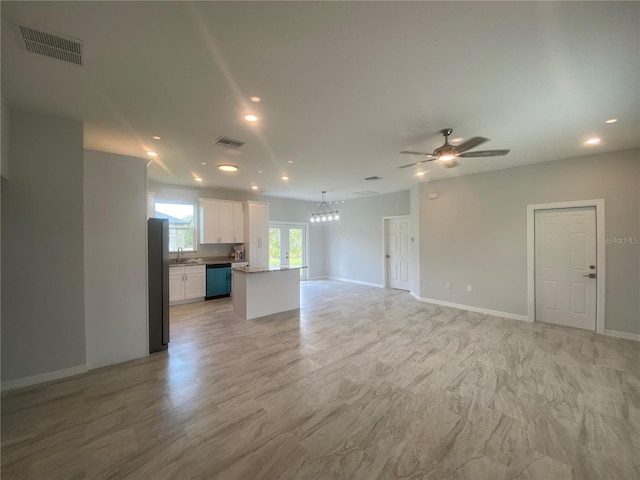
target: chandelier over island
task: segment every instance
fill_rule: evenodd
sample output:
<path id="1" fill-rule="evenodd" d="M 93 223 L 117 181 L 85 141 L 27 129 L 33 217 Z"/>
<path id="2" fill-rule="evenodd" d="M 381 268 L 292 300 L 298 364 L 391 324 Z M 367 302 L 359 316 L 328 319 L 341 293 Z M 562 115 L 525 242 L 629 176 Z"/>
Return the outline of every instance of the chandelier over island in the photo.
<path id="1" fill-rule="evenodd" d="M 326 191 L 322 191 L 322 203 L 318 204 L 318 208 L 316 212 L 312 213 L 310 220 L 311 223 L 319 223 L 331 221 L 336 221 L 340 219 L 338 210 L 330 210 L 330 208 L 326 201 Z"/>

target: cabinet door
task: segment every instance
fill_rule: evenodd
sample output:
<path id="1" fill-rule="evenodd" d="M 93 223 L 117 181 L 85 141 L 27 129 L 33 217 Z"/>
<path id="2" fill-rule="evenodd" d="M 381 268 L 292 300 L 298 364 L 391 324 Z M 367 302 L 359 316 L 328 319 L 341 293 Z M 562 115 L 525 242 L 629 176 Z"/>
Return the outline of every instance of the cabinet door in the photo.
<path id="1" fill-rule="evenodd" d="M 233 243 L 233 202 L 218 201 L 218 233 L 219 243 Z"/>
<path id="2" fill-rule="evenodd" d="M 170 302 L 179 300 L 183 300 L 185 298 L 184 283 L 185 285 L 184 279 L 185 275 L 181 274 L 174 275 L 169 275 L 169 300 Z"/>
<path id="3" fill-rule="evenodd" d="M 248 256 L 249 264 L 253 266 L 260 266 L 260 249 L 257 243 L 248 244 Z"/>
<path id="4" fill-rule="evenodd" d="M 200 220 L 200 243 L 206 244 L 219 243 L 218 216 L 219 218 L 219 205 L 216 200 L 208 199 L 201 199 Z"/>
<path id="5" fill-rule="evenodd" d="M 206 283 L 206 276 L 204 272 L 200 273 L 192 273 L 186 275 L 186 280 L 184 283 L 184 298 L 187 299 L 201 297 L 205 297 Z"/>
<path id="6" fill-rule="evenodd" d="M 233 208 L 233 243 L 244 243 L 244 211 L 242 203 L 234 203 Z"/>
<path id="7" fill-rule="evenodd" d="M 245 238 L 245 242 L 252 243 L 258 243 L 258 233 L 257 235 L 258 227 L 259 205 L 254 203 L 248 203 L 248 207 L 247 212 L 248 218 L 245 220 L 248 226 L 248 234 Z"/>

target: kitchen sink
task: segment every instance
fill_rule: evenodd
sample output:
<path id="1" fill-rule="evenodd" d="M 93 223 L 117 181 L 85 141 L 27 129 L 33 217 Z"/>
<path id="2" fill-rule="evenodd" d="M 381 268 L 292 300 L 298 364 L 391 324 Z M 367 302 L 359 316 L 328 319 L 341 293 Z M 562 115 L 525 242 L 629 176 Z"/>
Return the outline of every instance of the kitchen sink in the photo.
<path id="1" fill-rule="evenodd" d="M 174 259 L 170 261 L 171 266 L 172 265 L 187 265 L 200 264 L 202 263 L 201 259 L 182 259 L 180 260 Z"/>

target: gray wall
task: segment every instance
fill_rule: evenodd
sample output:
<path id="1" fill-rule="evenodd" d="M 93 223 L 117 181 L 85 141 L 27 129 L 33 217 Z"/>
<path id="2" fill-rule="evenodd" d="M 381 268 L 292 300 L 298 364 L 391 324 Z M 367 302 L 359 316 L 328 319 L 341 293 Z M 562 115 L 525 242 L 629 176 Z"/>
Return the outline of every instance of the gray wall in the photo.
<path id="1" fill-rule="evenodd" d="M 146 219 L 146 164 L 142 159 L 86 150 L 84 154 L 84 176 L 85 302 L 86 346 L 87 364 L 89 368 L 95 368 L 144 356 L 148 354 Z"/>
<path id="2" fill-rule="evenodd" d="M 421 184 L 419 204 L 420 213 L 421 297 L 523 315 L 527 314 L 526 206 L 533 204 L 605 198 L 606 237 L 640 237 L 640 153 L 637 149 L 606 154 L 594 155 L 502 170 Z M 640 334 L 639 276 L 640 245 L 625 244 L 615 245 L 606 246 L 607 276 L 605 329 Z M 430 192 L 438 193 L 439 199 L 429 201 L 427 197 Z M 452 290 L 445 289 L 445 281 L 452 281 Z M 473 284 L 473 293 L 466 292 L 466 284 Z"/>
<path id="3" fill-rule="evenodd" d="M 148 191 L 154 192 L 156 200 L 175 201 L 186 200 L 195 202 L 199 198 L 212 198 L 226 200 L 242 201 L 249 200 L 269 203 L 269 220 L 284 222 L 308 222 L 312 213 L 316 207 L 316 203 L 267 196 L 244 191 L 188 187 L 149 182 Z M 309 237 L 308 268 L 308 279 L 325 276 L 325 248 L 324 231 L 311 225 L 307 230 Z M 198 245 L 198 252 L 194 254 L 189 254 L 185 256 L 204 256 L 227 255 L 230 250 L 230 246 Z"/>
<path id="4" fill-rule="evenodd" d="M 420 183 L 411 187 L 410 192 L 410 211 L 412 236 L 410 246 L 410 268 L 409 272 L 410 284 L 410 290 L 413 295 L 419 297 L 421 289 L 420 274 L 420 226 L 419 222 L 420 216 L 420 205 L 419 201 L 420 195 Z"/>
<path id="5" fill-rule="evenodd" d="M 0 159 L 1 157 L 0 166 L 0 172 L 3 177 L 9 178 L 8 168 L 9 169 L 8 155 L 9 149 L 9 128 L 10 120 L 9 109 L 3 98 L 0 98 L 0 126 L 1 132 Z"/>
<path id="6" fill-rule="evenodd" d="M 398 192 L 355 199 L 338 205 L 341 221 L 314 226 L 325 230 L 325 235 L 327 262 L 327 275 L 334 278 L 339 278 L 382 286 L 384 282 L 383 275 L 384 258 L 383 245 L 383 216 L 410 215 L 410 198 L 409 191 Z"/>
<path id="7" fill-rule="evenodd" d="M 5 381 L 85 365 L 83 245 L 83 126 L 80 122 L 26 112 L 12 109 L 9 142 L 11 161 L 10 181 L 2 180 L 2 240 L 2 379 Z"/>

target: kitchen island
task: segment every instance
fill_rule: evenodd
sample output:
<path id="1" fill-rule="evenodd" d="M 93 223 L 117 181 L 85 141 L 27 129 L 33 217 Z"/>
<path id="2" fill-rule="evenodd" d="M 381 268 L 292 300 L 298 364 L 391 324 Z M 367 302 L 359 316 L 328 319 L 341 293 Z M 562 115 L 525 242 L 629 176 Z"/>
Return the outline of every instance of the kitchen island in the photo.
<path id="1" fill-rule="evenodd" d="M 233 279 L 232 296 L 234 312 L 237 317 L 244 319 L 251 319 L 300 308 L 300 269 L 305 267 L 291 267 L 287 266 L 265 267 L 244 266 L 233 268 Z"/>

